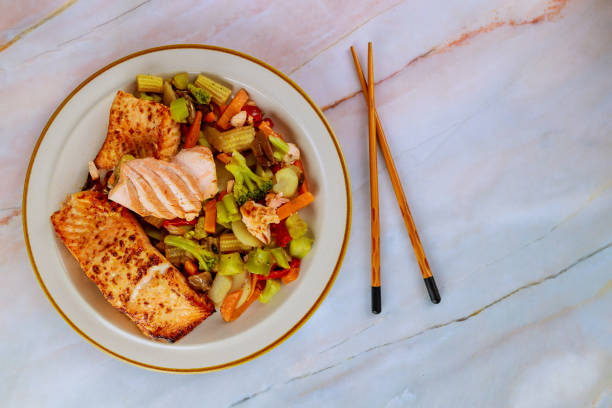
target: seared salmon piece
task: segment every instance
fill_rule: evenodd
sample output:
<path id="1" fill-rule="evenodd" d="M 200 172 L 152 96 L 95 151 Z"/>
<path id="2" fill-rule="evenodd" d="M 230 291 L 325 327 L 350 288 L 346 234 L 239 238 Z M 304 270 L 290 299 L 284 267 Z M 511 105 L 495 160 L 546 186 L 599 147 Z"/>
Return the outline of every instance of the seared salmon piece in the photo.
<path id="1" fill-rule="evenodd" d="M 111 201 L 101 192 L 85 191 L 68 196 L 61 209 L 51 216 L 51 221 L 59 237 L 81 265 L 85 273 L 98 287 L 109 303 L 129 317 L 146 336 L 173 342 L 184 336 L 209 316 L 214 310 L 214 306 L 210 300 L 190 287 L 181 272 L 169 263 L 151 243 L 138 222 L 129 210 Z"/>
<path id="2" fill-rule="evenodd" d="M 179 124 L 172 119 L 169 108 L 160 103 L 140 99 L 122 91 L 118 91 L 110 110 L 108 131 L 105 141 L 94 162 L 98 169 L 113 170 L 123 155 L 130 154 L 137 158 L 152 157 L 165 160 L 169 160 L 177 153 L 181 137 Z"/>

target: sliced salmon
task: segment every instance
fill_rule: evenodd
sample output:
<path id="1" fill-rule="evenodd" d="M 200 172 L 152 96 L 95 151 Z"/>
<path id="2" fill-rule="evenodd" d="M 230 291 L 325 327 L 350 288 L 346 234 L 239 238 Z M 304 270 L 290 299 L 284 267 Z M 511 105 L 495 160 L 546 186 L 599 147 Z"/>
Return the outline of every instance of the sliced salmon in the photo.
<path id="1" fill-rule="evenodd" d="M 167 219 L 182 218 L 191 220 L 198 216 L 202 207 L 202 195 L 199 191 L 195 179 L 182 168 L 171 162 L 148 158 L 125 161 L 121 166 L 119 181 L 109 193 L 109 199 L 121 204 L 142 216 L 152 215 L 159 218 Z"/>
<path id="2" fill-rule="evenodd" d="M 152 215 L 159 218 L 168 219 L 175 218 L 174 214 L 166 209 L 165 205 L 161 203 L 159 198 L 146 179 L 133 169 L 133 166 L 127 162 L 121 166 L 121 173 L 122 177 L 127 177 L 134 185 L 138 194 L 139 201 L 148 213 L 147 215 Z"/>
<path id="3" fill-rule="evenodd" d="M 202 146 L 196 146 L 191 148 L 182 150 L 171 160 L 184 169 L 196 179 L 199 190 L 203 195 L 203 200 L 213 197 L 217 194 L 218 190 L 217 182 L 216 169 L 213 154 L 209 148 Z"/>
<path id="4" fill-rule="evenodd" d="M 134 160 L 129 163 L 132 169 L 133 169 L 146 179 L 161 203 L 177 218 L 185 218 L 185 212 L 174 197 L 173 191 L 157 172 L 153 170 L 142 161 L 138 160 Z"/>

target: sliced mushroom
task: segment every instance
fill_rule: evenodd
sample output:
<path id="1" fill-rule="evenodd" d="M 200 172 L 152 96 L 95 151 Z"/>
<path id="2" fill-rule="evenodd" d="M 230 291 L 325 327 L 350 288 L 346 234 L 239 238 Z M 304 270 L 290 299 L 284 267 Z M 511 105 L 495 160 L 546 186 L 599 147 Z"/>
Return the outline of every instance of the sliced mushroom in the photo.
<path id="1" fill-rule="evenodd" d="M 168 81 L 164 81 L 163 86 L 163 102 L 166 106 L 170 106 L 170 105 L 177 97 L 171 85 Z"/>
<path id="2" fill-rule="evenodd" d="M 189 277 L 188 280 L 191 286 L 203 292 L 205 292 L 209 290 L 211 286 L 212 282 L 212 276 L 210 272 L 206 271 Z"/>
<path id="3" fill-rule="evenodd" d="M 274 161 L 274 153 L 271 145 L 267 136 L 262 132 L 258 131 L 252 144 L 251 147 L 259 165 L 266 167 L 269 167 Z"/>

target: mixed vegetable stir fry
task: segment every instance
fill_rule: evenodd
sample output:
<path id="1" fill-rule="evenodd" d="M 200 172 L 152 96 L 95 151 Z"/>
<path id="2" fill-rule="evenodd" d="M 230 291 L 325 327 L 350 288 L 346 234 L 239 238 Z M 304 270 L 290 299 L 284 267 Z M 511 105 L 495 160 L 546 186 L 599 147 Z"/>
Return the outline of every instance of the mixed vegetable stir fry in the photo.
<path id="1" fill-rule="evenodd" d="M 109 193 L 109 198 L 129 208 L 136 213 L 152 243 L 184 274 L 193 288 L 208 295 L 225 321 L 234 321 L 256 300 L 267 304 L 283 284 L 289 284 L 299 277 L 301 260 L 310 252 L 313 241 L 307 224 L 297 212 L 315 200 L 306 181 L 299 148 L 274 131 L 274 122 L 264 114 L 244 89 L 238 90 L 232 98 L 232 89 L 202 74 L 193 79 L 186 73 L 178 73 L 171 78 L 149 75 L 137 75 L 137 98 L 162 104 L 168 107 L 173 121 L 180 124 L 181 144 L 176 155 L 169 161 L 123 155 L 114 169 L 98 179 L 94 187 Z M 139 203 L 129 192 L 133 188 L 150 189 L 163 198 L 151 195 L 149 202 Z M 90 163 L 90 188 L 99 171 Z M 184 188 L 181 180 L 189 181 Z M 180 169 L 187 169 L 187 176 Z"/>

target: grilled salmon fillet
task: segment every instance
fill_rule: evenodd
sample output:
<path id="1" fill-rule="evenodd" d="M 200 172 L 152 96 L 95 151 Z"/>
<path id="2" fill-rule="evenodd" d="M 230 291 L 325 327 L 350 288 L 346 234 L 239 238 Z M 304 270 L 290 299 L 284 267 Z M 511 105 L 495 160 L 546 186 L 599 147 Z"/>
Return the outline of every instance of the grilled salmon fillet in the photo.
<path id="1" fill-rule="evenodd" d="M 103 193 L 92 191 L 83 191 L 68 196 L 61 209 L 51 216 L 51 220 L 58 235 L 78 261 L 88 277 L 94 282 L 111 305 L 127 315 L 145 335 L 174 342 L 188 333 L 214 311 L 214 305 L 208 299 L 191 288 L 180 271 L 170 264 L 150 242 L 137 220 L 127 209 L 116 203 L 109 201 Z"/>
<path id="2" fill-rule="evenodd" d="M 169 108 L 160 103 L 140 99 L 122 91 L 118 91 L 110 109 L 108 132 L 104 143 L 94 161 L 97 168 L 109 170 L 114 169 L 123 155 L 130 154 L 137 158 L 150 157 L 167 160 L 177 153 L 181 136 L 179 124 L 172 119 Z"/>

